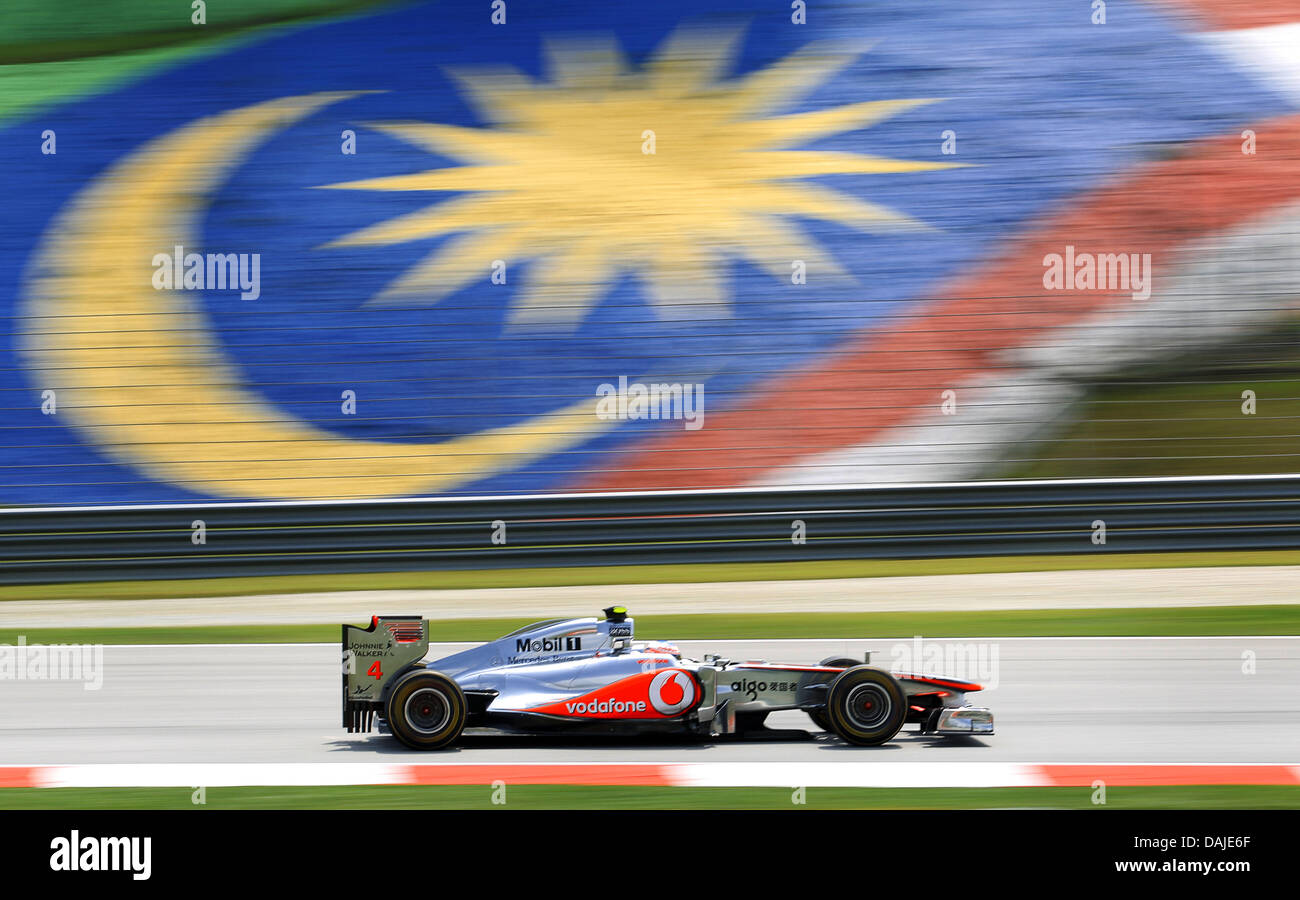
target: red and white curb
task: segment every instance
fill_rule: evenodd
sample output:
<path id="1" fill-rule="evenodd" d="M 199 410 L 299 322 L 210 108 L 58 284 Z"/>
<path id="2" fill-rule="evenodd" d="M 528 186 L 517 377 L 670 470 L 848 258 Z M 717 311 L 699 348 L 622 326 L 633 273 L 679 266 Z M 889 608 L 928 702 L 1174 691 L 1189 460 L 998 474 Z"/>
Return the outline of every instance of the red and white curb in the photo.
<path id="1" fill-rule="evenodd" d="M 1191 763 L 1151 764 L 1098 763 L 1066 764 L 968 762 L 936 763 L 863 762 L 853 763 L 755 763 L 666 763 L 427 764 L 365 763 L 90 764 L 39 766 L 0 766 L 0 788 L 207 787 L 246 786 L 436 785 L 542 784 L 547 785 L 698 787 L 798 787 L 921 788 L 1091 786 L 1098 780 L 1110 787 L 1176 785 L 1300 785 L 1300 765 Z"/>

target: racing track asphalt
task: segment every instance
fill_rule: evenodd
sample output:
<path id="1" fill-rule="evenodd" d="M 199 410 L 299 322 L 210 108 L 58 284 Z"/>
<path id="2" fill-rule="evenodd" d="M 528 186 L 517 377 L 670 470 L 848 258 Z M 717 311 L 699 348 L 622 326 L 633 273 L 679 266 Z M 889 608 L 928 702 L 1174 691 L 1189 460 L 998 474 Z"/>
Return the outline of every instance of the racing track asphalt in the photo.
<path id="1" fill-rule="evenodd" d="M 551 762 L 820 761 L 859 760 L 1055 762 L 1296 762 L 1300 737 L 1300 637 L 1233 637 L 1229 638 L 1018 638 L 989 640 L 985 660 L 997 649 L 997 686 L 975 695 L 995 711 L 999 733 L 984 739 L 933 740 L 905 732 L 881 748 L 853 748 L 823 734 L 741 743 L 466 734 L 459 749 L 435 754 L 411 754 L 386 735 L 348 735 L 340 729 L 338 647 L 328 645 L 105 646 L 102 688 L 86 691 L 79 682 L 0 680 L 0 764 L 43 764 L 143 762 Z M 716 652 L 734 658 L 806 663 L 872 649 L 875 663 L 889 664 L 900 641 L 680 641 L 686 655 Z M 801 712 L 773 714 L 768 725 L 800 729 L 813 727 Z M 1255 674 L 1243 673 L 1243 654 L 1254 654 Z M 467 645 L 435 645 L 434 654 Z M 978 644 L 966 639 L 943 643 Z"/>

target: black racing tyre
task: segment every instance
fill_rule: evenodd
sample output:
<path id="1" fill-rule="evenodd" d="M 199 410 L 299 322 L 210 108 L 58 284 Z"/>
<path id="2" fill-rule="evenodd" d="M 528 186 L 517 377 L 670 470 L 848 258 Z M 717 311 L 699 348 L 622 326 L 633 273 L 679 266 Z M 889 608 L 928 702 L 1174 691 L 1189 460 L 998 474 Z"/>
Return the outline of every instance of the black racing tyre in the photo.
<path id="1" fill-rule="evenodd" d="M 401 677 L 389 694 L 385 707 L 385 716 L 392 734 L 402 743 L 411 748 L 421 750 L 436 750 L 449 746 L 459 737 L 465 725 L 467 709 L 466 699 L 459 685 L 446 675 L 427 669 L 416 669 Z"/>
<path id="2" fill-rule="evenodd" d="M 818 727 L 824 731 L 833 732 L 832 726 L 824 708 L 806 711 L 809 716 Z M 839 667 L 849 668 L 863 664 L 856 659 L 841 657 L 830 657 L 821 661 L 818 665 L 822 667 Z"/>
<path id="3" fill-rule="evenodd" d="M 848 742 L 868 746 L 882 744 L 892 739 L 902 727 L 906 718 L 907 702 L 902 688 L 889 672 L 875 667 L 863 665 L 847 669 L 832 681 L 828 693 L 826 712 L 833 732 Z"/>

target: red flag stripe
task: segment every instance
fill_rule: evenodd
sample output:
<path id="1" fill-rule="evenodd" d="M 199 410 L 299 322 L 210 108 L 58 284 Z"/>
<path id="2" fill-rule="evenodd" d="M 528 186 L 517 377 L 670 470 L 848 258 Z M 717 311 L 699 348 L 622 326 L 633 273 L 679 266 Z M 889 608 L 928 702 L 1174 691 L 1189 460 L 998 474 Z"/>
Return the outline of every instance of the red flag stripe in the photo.
<path id="1" fill-rule="evenodd" d="M 1300 0 L 1252 0 L 1248 2 L 1225 2 L 1221 0 L 1158 0 L 1157 5 L 1174 14 L 1185 13 L 1201 22 L 1206 30 L 1234 30 L 1290 23 L 1300 21 Z"/>
<path id="2" fill-rule="evenodd" d="M 939 394 L 992 370 L 996 353 L 1032 342 L 1035 336 L 1128 301 L 1125 294 L 1074 290 L 1044 292 L 1043 257 L 1072 245 L 1081 253 L 1151 253 L 1156 268 L 1183 244 L 1240 224 L 1300 197 L 1300 116 L 1254 124 L 1260 145 L 1256 156 L 1242 154 L 1240 133 L 1195 142 L 1180 157 L 1149 164 L 1032 227 L 1000 259 L 938 291 L 939 299 L 893 326 L 852 337 L 837 354 L 759 385 L 738 409 L 711 413 L 706 429 L 677 431 L 605 457 L 607 468 L 578 483 L 578 489 L 621 490 L 734 487 L 757 482 L 765 472 L 795 464 L 802 457 L 868 442 L 889 428 L 937 406 Z M 1035 308 L 1031 318 L 1020 311 Z"/>

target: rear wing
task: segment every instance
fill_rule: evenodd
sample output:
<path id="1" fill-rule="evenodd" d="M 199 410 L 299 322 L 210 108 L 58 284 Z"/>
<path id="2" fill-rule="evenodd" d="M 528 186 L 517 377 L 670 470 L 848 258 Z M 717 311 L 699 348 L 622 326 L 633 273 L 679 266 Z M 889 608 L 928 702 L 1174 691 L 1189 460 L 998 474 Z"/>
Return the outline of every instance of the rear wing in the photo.
<path id="1" fill-rule="evenodd" d="M 429 621 L 416 616 L 374 616 L 368 628 L 360 628 L 346 624 L 342 626 L 342 696 L 343 726 L 349 733 L 370 731 L 376 713 L 382 711 L 387 687 L 396 678 L 411 668 L 427 655 L 429 639 Z"/>

